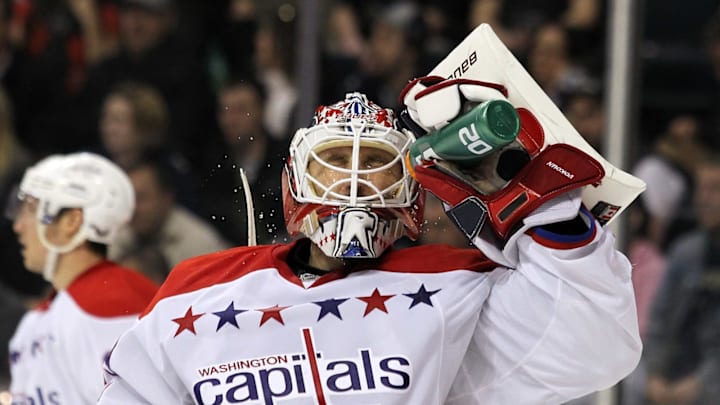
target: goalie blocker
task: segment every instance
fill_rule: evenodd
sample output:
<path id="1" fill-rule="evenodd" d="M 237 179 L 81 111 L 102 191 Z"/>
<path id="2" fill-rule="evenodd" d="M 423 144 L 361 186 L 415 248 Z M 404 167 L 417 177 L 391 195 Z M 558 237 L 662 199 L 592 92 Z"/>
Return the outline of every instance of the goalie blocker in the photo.
<path id="1" fill-rule="evenodd" d="M 549 98 L 496 36 L 488 25 L 484 24 L 475 30 L 426 77 L 415 79 L 407 85 L 400 97 L 406 109 L 401 115 L 402 121 L 419 136 L 427 132 L 434 133 L 454 121 L 467 103 L 481 103 L 490 100 L 506 100 L 516 107 L 521 127 L 516 141 L 497 150 L 473 170 L 461 166 L 462 159 L 445 160 L 428 154 L 416 160 L 409 156 L 406 163 L 413 168 L 412 174 L 426 188 L 449 205 L 448 213 L 471 240 L 478 236 L 487 220 L 501 240 L 506 240 L 521 226 L 524 218 L 545 203 L 560 195 L 575 189 L 581 189 L 583 203 L 601 224 L 609 223 L 645 189 L 645 183 L 610 164 L 583 139 Z"/>

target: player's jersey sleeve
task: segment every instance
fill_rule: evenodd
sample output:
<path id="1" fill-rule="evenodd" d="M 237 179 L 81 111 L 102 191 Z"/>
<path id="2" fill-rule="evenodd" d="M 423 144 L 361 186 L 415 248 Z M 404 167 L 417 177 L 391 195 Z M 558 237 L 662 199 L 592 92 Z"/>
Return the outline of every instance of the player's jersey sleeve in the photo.
<path id="1" fill-rule="evenodd" d="M 489 275 L 494 285 L 483 307 L 470 347 L 448 398 L 447 404 L 485 403 L 490 404 L 554 404 L 612 386 L 633 370 L 639 359 L 641 348 L 631 278 L 631 266 L 628 260 L 614 248 L 614 237 L 594 223 L 585 240 L 572 240 L 548 233 L 521 236 L 519 242 L 520 264 L 514 270 L 498 269 Z"/>

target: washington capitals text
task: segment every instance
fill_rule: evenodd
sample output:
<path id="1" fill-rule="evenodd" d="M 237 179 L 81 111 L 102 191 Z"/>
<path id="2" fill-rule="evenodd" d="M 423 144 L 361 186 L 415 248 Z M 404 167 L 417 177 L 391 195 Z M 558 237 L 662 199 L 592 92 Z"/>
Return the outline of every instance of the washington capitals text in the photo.
<path id="1" fill-rule="evenodd" d="M 322 352 L 315 350 L 310 329 L 302 329 L 302 337 L 306 352 L 289 355 L 276 355 L 258 359 L 242 360 L 199 369 L 198 373 L 202 376 L 232 373 L 226 376 L 209 377 L 194 383 L 193 392 L 194 397 L 198 404 L 250 403 L 254 401 L 262 401 L 265 405 L 275 404 L 277 399 L 306 397 L 315 399 L 319 405 L 327 405 L 326 394 L 337 395 L 408 390 L 411 383 L 412 368 L 408 359 L 400 355 L 381 357 L 375 356 L 370 349 L 361 349 L 356 358 L 332 359 L 323 359 Z M 245 367 L 260 364 L 268 365 L 265 367 Z"/>

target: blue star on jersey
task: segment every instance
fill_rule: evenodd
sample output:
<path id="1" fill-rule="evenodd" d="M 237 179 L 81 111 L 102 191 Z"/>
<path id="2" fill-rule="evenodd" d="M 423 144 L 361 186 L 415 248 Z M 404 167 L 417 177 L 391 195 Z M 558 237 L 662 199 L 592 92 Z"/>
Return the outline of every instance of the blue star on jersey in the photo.
<path id="1" fill-rule="evenodd" d="M 417 293 L 402 294 L 413 299 L 412 303 L 410 304 L 409 308 L 413 308 L 416 305 L 422 303 L 426 304 L 432 307 L 431 296 L 435 294 L 440 291 L 440 289 L 431 291 L 427 291 L 423 283 Z"/>
<path id="2" fill-rule="evenodd" d="M 347 297 L 342 299 L 330 299 L 323 301 L 313 302 L 317 305 L 321 307 L 319 315 L 317 321 L 321 320 L 325 315 L 330 314 L 336 315 L 335 316 L 342 321 L 342 317 L 339 311 L 339 305 L 343 303 L 349 299 Z"/>
<path id="3" fill-rule="evenodd" d="M 234 306 L 234 301 L 232 301 L 225 310 L 217 312 L 213 312 L 213 314 L 219 317 L 218 324 L 216 330 L 217 331 L 226 324 L 230 324 L 239 329 L 236 317 L 238 314 L 248 311 L 246 310 L 236 310 Z"/>

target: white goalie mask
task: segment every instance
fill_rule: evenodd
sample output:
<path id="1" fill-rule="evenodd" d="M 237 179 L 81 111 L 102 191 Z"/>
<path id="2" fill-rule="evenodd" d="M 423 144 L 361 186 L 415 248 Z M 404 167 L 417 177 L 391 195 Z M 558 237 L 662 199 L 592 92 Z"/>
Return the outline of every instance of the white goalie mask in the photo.
<path id="1" fill-rule="evenodd" d="M 384 250 L 405 235 L 415 240 L 419 231 L 424 203 L 424 192 L 408 173 L 403 161 L 411 144 L 415 139 L 412 134 L 398 129 L 394 113 L 371 102 L 362 93 L 348 93 L 345 100 L 330 106 L 322 106 L 317 109 L 311 126 L 297 130 L 291 142 L 290 156 L 283 175 L 283 194 L 286 224 L 291 235 L 302 233 L 311 239 L 328 256 L 340 258 L 372 258 L 380 256 Z"/>

